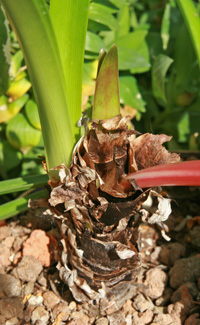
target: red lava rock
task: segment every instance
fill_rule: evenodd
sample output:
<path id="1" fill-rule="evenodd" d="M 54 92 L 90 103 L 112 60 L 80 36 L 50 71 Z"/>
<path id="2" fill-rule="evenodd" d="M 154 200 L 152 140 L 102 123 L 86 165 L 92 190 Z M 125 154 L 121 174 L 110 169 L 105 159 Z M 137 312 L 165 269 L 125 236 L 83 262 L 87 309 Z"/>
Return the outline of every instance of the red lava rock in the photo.
<path id="1" fill-rule="evenodd" d="M 168 312 L 172 317 L 174 321 L 181 325 L 182 324 L 183 324 L 191 308 L 193 300 L 187 288 L 188 287 L 183 287 L 182 290 L 182 298 L 180 301 L 175 303 L 176 304 L 170 305 L 168 307 Z"/>
<path id="2" fill-rule="evenodd" d="M 9 274 L 0 274 L 0 298 L 10 297 L 19 296 L 21 292 L 21 284 L 20 280 L 16 279 L 16 278 Z"/>
<path id="3" fill-rule="evenodd" d="M 2 227 L 6 225 L 6 220 L 1 220 L 0 223 L 0 227 Z"/>
<path id="4" fill-rule="evenodd" d="M 183 256 L 184 256 L 185 252 L 185 247 L 179 243 L 170 243 L 167 245 L 163 245 L 160 252 L 159 259 L 161 262 L 169 266 L 175 265 L 174 264 L 175 262 Z"/>
<path id="5" fill-rule="evenodd" d="M 42 265 L 47 267 L 50 266 L 50 254 L 48 246 L 50 242 L 49 238 L 43 230 L 34 230 L 31 234 L 29 238 L 24 242 L 23 247 L 23 255 L 26 256 L 34 256 Z"/>
<path id="6" fill-rule="evenodd" d="M 198 256 L 194 256 L 187 258 L 179 259 L 179 260 L 175 262 L 174 266 L 171 269 L 169 273 L 170 277 L 170 284 L 172 288 L 177 288 L 183 284 L 187 282 L 194 282 L 199 276 L 200 278 L 200 256 L 196 255 Z"/>
<path id="7" fill-rule="evenodd" d="M 22 280 L 25 281 L 30 282 L 28 281 L 35 282 L 38 276 L 41 272 L 43 268 L 42 267 L 41 263 L 38 260 L 31 256 L 24 256 L 15 269 L 12 271 L 13 275 Z"/>
<path id="8" fill-rule="evenodd" d="M 4 267 L 4 266 L 6 267 L 10 265 L 11 263 L 10 258 L 9 260 L 10 256 L 10 249 L 2 244 L 0 242 L 0 267 Z"/>
<path id="9" fill-rule="evenodd" d="M 200 317 L 199 319 L 200 315 L 197 313 L 190 315 L 186 320 L 184 324 L 185 325 L 200 325 Z"/>
<path id="10" fill-rule="evenodd" d="M 162 294 L 165 288 L 165 285 L 167 281 L 167 276 L 165 272 L 158 268 L 152 268 L 146 272 L 146 278 L 144 284 L 146 288 L 142 289 L 141 291 L 147 296 L 148 296 L 153 299 L 159 298 Z"/>
<path id="11" fill-rule="evenodd" d="M 48 291 L 43 294 L 44 303 L 47 308 L 47 309 L 51 309 L 52 308 L 57 304 L 60 302 L 60 298 L 53 293 L 52 291 Z"/>
<path id="12" fill-rule="evenodd" d="M 186 287 L 187 289 L 193 298 L 195 298 L 197 295 L 198 294 L 198 290 L 194 282 L 188 282 L 178 288 L 173 294 L 171 297 L 171 302 L 174 303 L 180 300 L 181 300 L 182 296 L 183 289 L 184 291 Z"/>
<path id="13" fill-rule="evenodd" d="M 0 302 L 0 315 L 6 318 L 7 319 L 11 319 L 9 318 L 16 317 L 22 319 L 23 317 L 23 300 L 17 297 L 12 297 L 14 298 L 9 298 L 1 299 Z"/>

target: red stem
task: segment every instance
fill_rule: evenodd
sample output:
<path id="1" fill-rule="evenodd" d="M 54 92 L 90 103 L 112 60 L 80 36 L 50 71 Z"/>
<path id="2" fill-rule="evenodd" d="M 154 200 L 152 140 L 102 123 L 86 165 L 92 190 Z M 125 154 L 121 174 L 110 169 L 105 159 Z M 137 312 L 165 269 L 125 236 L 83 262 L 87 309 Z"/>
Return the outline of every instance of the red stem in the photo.
<path id="1" fill-rule="evenodd" d="M 127 175 L 126 178 L 127 180 L 136 179 L 137 183 L 141 188 L 145 188 L 159 186 L 200 186 L 200 160 L 196 160 L 192 161 L 189 161 L 177 163 L 159 165 L 140 170 L 140 171 Z"/>

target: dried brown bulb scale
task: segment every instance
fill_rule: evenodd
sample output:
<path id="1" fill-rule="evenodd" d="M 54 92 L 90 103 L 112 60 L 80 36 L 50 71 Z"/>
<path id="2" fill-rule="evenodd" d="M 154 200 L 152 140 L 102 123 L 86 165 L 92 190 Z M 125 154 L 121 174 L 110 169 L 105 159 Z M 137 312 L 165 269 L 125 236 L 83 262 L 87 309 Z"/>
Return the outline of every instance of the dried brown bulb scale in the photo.
<path id="1" fill-rule="evenodd" d="M 136 182 L 127 180 L 123 178 L 130 173 L 149 166 L 178 161 L 180 156 L 171 154 L 162 146 L 163 142 L 171 140 L 169 136 L 148 134 L 140 135 L 134 130 L 128 130 L 126 120 L 119 115 L 110 119 L 92 122 L 91 128 L 77 144 L 73 154 L 72 162 L 68 170 L 64 165 L 58 166 L 60 180 L 55 188 L 55 182 L 49 182 L 53 186 L 49 202 L 60 223 L 60 227 L 63 238 L 63 251 L 59 267 L 62 280 L 67 283 L 75 299 L 91 307 L 98 308 L 101 314 L 110 314 L 120 309 L 125 301 L 135 295 L 138 287 L 137 280 L 141 264 L 140 257 L 140 235 L 138 226 L 142 219 L 134 218 L 140 215 L 145 221 L 149 219 L 160 224 L 169 216 L 170 208 L 166 213 L 162 211 L 160 216 L 159 208 L 153 218 L 141 208 L 143 202 L 147 199 L 150 189 L 143 191 L 138 187 Z"/>

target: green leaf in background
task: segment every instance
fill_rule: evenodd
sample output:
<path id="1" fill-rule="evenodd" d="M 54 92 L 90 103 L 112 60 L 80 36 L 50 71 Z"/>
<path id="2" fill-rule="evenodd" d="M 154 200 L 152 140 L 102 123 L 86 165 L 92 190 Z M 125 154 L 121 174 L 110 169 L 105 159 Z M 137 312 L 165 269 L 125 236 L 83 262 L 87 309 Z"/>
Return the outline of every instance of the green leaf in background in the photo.
<path id="1" fill-rule="evenodd" d="M 31 83 L 25 78 L 21 78 L 23 79 L 15 80 L 12 82 L 11 83 L 6 93 L 6 95 L 10 97 L 14 100 L 15 100 L 19 98 L 25 94 L 31 87 Z"/>
<path id="2" fill-rule="evenodd" d="M 127 0 L 109 0 L 109 2 L 113 4 L 115 6 L 119 8 L 120 8 L 125 4 L 127 4 Z"/>
<path id="3" fill-rule="evenodd" d="M 0 220 L 4 220 L 11 217 L 28 210 L 28 203 L 30 199 L 33 200 L 40 198 L 44 198 L 48 195 L 46 190 L 42 190 L 44 191 L 39 191 L 32 194 L 28 195 L 24 197 L 19 198 L 10 202 L 3 204 L 0 207 Z"/>
<path id="4" fill-rule="evenodd" d="M 140 116 L 140 112 L 146 112 L 145 105 L 146 104 L 142 98 L 141 94 L 138 88 L 137 80 L 132 76 L 120 76 L 119 79 L 120 95 L 120 99 L 121 103 L 128 105 L 136 109 L 137 109 L 138 113 L 136 114 L 136 118 L 139 118 Z"/>
<path id="5" fill-rule="evenodd" d="M 9 99 L 5 96 L 1 96 L 0 99 L 0 123 L 8 121 L 10 119 L 16 115 L 22 108 L 26 103 L 29 98 L 29 96 L 30 95 L 26 94 L 21 97 L 9 103 L 8 100 Z"/>
<path id="6" fill-rule="evenodd" d="M 3 95 L 6 91 L 8 87 L 9 78 L 10 58 L 10 50 L 9 31 L 8 24 L 3 11 L 1 4 L 0 5 L 0 95 Z"/>
<path id="7" fill-rule="evenodd" d="M 48 178 L 47 174 L 43 175 L 40 175 L 26 176 L 8 180 L 2 181 L 0 183 L 0 195 L 12 193 L 29 190 L 33 188 L 37 188 L 42 186 L 48 182 Z"/>
<path id="8" fill-rule="evenodd" d="M 155 60 L 152 69 L 152 86 L 153 94 L 160 104 L 166 103 L 166 96 L 165 87 L 166 75 L 169 68 L 173 61 L 174 60 L 164 54 L 160 54 Z"/>
<path id="9" fill-rule="evenodd" d="M 179 142 L 183 142 L 183 143 L 187 141 L 188 137 L 188 136 L 190 133 L 189 117 L 189 113 L 187 112 L 185 112 L 182 116 L 180 120 L 177 125 L 178 131 L 178 138 Z"/>
<path id="10" fill-rule="evenodd" d="M 88 17 L 89 19 L 107 26 L 111 29 L 115 29 L 114 30 L 118 28 L 118 23 L 116 19 L 113 15 L 116 11 L 106 6 L 93 2 L 90 5 L 89 11 L 89 15 Z"/>
<path id="11" fill-rule="evenodd" d="M 11 73 L 13 77 L 14 75 L 14 77 L 18 74 L 19 70 L 21 67 L 21 66 L 23 59 L 23 54 L 21 50 L 19 50 L 12 56 L 11 65 Z"/>
<path id="12" fill-rule="evenodd" d="M 174 61 L 174 66 L 176 70 L 176 86 L 183 89 L 179 89 L 177 90 L 184 92 L 182 91 L 189 90 L 187 88 L 192 86 L 192 83 L 196 81 L 198 79 L 200 72 L 200 70 L 197 64 L 197 61 L 194 49 L 192 45 L 191 39 L 187 29 L 186 25 L 183 23 L 180 27 L 179 31 L 177 35 L 177 38 L 175 46 Z"/>
<path id="13" fill-rule="evenodd" d="M 5 140 L 1 142 L 0 143 L 0 168 L 2 172 L 3 170 L 6 172 L 16 167 L 20 164 L 23 157 L 23 155 L 20 151 L 16 149 L 6 140 Z M 2 187 L 0 190 L 1 191 Z"/>
<path id="14" fill-rule="evenodd" d="M 39 116 L 38 109 L 36 104 L 33 100 L 29 100 L 26 104 L 25 109 L 26 116 L 30 124 L 35 128 L 39 130 L 41 130 L 41 126 Z"/>
<path id="15" fill-rule="evenodd" d="M 86 41 L 85 48 L 88 52 L 89 51 L 96 53 L 99 53 L 101 49 L 105 47 L 103 40 L 96 34 L 89 31 L 87 31 L 86 36 Z"/>
<path id="16" fill-rule="evenodd" d="M 200 68 L 200 43 L 199 39 L 200 31 L 200 18 L 198 10 L 192 0 L 176 0 L 181 12 L 183 16 L 192 40 L 193 44 L 196 53 L 197 59 L 198 57 L 199 66 Z"/>
<path id="17" fill-rule="evenodd" d="M 127 70 L 131 69 L 132 74 L 133 73 L 141 73 L 150 70 L 149 53 L 147 43 L 146 44 L 145 38 L 147 34 L 147 31 L 143 30 L 133 32 L 129 33 L 128 34 L 114 40 L 114 42 L 118 48 L 119 64 L 119 70 Z"/>
<path id="18" fill-rule="evenodd" d="M 107 119 L 115 116 L 119 114 L 120 112 L 119 90 L 118 71 L 118 62 L 117 49 L 114 44 L 105 56 L 103 56 L 103 60 L 101 64 L 100 63 L 100 68 L 97 79 L 96 84 L 94 99 L 92 118 L 95 119 Z"/>
<path id="19" fill-rule="evenodd" d="M 117 30 L 115 32 L 115 38 L 118 38 L 127 34 L 128 34 L 130 27 L 130 22 L 129 5 L 126 3 L 122 5 L 119 11 L 117 18 L 119 26 Z"/>
<path id="20" fill-rule="evenodd" d="M 150 31 L 147 36 L 146 39 L 148 45 L 151 61 L 152 62 L 154 61 L 157 56 L 163 52 L 163 48 L 161 36 L 159 32 L 152 32 Z"/>
<path id="21" fill-rule="evenodd" d="M 22 113 L 19 113 L 7 123 L 6 134 L 8 140 L 12 146 L 22 151 L 22 152 L 26 152 L 31 149 L 31 147 L 35 146 L 39 143 L 41 136 L 41 131 L 40 131 L 35 128 L 31 126 L 27 119 Z"/>
<path id="22" fill-rule="evenodd" d="M 170 36 L 170 15 L 171 7 L 170 3 L 167 3 L 165 7 L 165 9 L 162 21 L 161 32 L 161 36 L 163 45 L 163 49 L 166 50 L 167 48 Z"/>

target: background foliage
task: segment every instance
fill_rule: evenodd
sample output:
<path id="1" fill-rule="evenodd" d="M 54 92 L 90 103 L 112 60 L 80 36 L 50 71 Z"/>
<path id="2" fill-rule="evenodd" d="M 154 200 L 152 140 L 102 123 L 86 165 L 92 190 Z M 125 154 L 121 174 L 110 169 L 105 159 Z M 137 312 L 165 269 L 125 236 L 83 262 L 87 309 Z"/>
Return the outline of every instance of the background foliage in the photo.
<path id="1" fill-rule="evenodd" d="M 169 149 L 173 151 L 191 150 L 196 151 L 200 149 L 200 80 L 199 65 L 188 30 L 175 0 L 166 1 L 156 0 L 93 0 L 90 5 L 88 30 L 86 39 L 82 94 L 82 109 L 86 111 L 90 118 L 93 99 L 98 56 L 101 48 L 108 50 L 112 44 L 116 44 L 118 48 L 119 62 L 119 78 L 121 111 L 123 115 L 131 114 L 134 127 L 140 132 L 165 133 L 173 136 L 173 140 L 169 143 Z M 5 68 L 1 71 L 0 84 L 0 180 L 21 176 L 44 173 L 39 156 L 44 156 L 43 143 L 39 118 L 31 86 L 22 54 L 13 31 L 10 29 L 11 42 L 10 47 L 11 51 L 11 69 L 5 61 L 0 64 Z M 1 203 L 11 200 L 9 195 L 0 197 Z M 200 13 L 200 3 L 196 2 L 197 9 Z M 9 31 L 5 30 L 2 35 Z"/>

